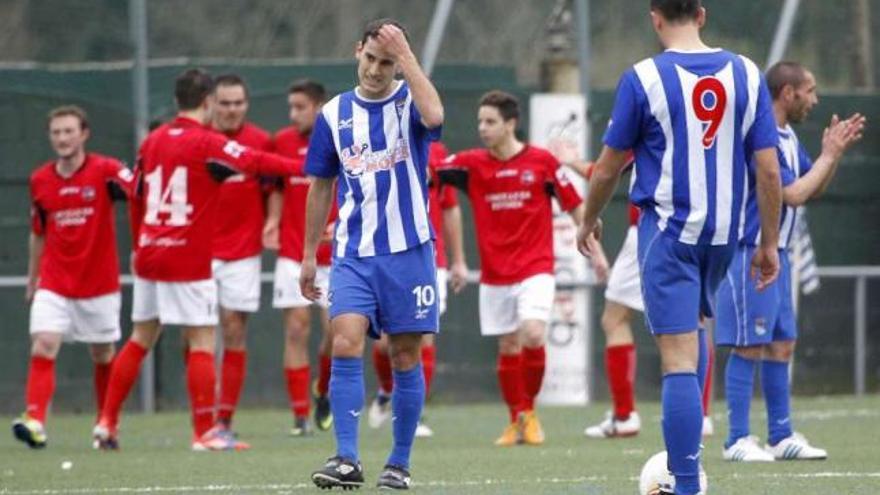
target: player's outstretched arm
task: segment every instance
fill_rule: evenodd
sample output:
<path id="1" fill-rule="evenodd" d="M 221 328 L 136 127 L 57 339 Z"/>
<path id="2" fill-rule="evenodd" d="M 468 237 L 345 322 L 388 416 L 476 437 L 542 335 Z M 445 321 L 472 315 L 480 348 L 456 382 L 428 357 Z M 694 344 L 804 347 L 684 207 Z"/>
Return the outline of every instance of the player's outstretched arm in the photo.
<path id="1" fill-rule="evenodd" d="M 39 279 L 39 267 L 44 247 L 45 236 L 31 232 L 29 239 L 28 278 L 25 295 L 25 299 L 28 303 L 32 300 L 37 288 Z"/>
<path id="2" fill-rule="evenodd" d="M 783 199 L 786 204 L 792 206 L 800 206 L 825 192 L 836 172 L 842 157 L 850 147 L 862 138 L 866 121 L 864 116 L 858 113 L 845 120 L 840 121 L 837 115 L 833 116 L 830 125 L 824 130 L 821 153 L 811 168 L 806 174 L 789 185 L 783 188 Z"/>
<path id="3" fill-rule="evenodd" d="M 380 28 L 376 40 L 386 50 L 394 56 L 401 69 L 404 78 L 407 82 L 415 105 L 421 115 L 423 124 L 428 128 L 435 128 L 441 126 L 444 120 L 444 111 L 442 102 L 436 89 L 428 77 L 422 70 L 417 59 L 410 46 L 402 30 L 391 24 L 385 24 Z"/>
<path id="4" fill-rule="evenodd" d="M 317 270 L 316 253 L 325 229 L 333 195 L 333 187 L 335 178 L 327 178 L 313 176 L 309 177 L 311 182 L 308 192 L 306 202 L 306 213 L 305 236 L 301 274 L 299 282 L 302 294 L 310 300 L 315 301 L 321 297 L 321 291 L 315 284 L 315 278 Z"/>
<path id="5" fill-rule="evenodd" d="M 618 150 L 605 146 L 595 164 L 590 181 L 583 218 L 578 233 L 578 249 L 585 257 L 593 257 L 595 248 L 595 244 L 589 241 L 592 234 L 597 240 L 601 240 L 601 222 L 599 217 L 613 194 L 619 181 L 620 175 L 628 160 L 629 152 Z"/>
<path id="6" fill-rule="evenodd" d="M 758 276 L 757 285 L 758 290 L 762 290 L 777 278 L 779 270 L 778 245 L 782 197 L 779 162 L 775 148 L 766 148 L 755 152 L 756 166 L 757 198 L 760 216 L 761 232 L 761 241 L 752 261 L 752 277 Z"/>

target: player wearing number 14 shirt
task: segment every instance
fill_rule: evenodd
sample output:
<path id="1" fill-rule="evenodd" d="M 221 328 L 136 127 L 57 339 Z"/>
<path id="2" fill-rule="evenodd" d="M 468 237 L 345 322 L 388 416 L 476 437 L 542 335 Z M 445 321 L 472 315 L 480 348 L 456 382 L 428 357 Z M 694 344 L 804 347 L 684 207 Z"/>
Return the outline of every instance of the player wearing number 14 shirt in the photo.
<path id="1" fill-rule="evenodd" d="M 244 448 L 226 429 L 215 426 L 214 327 L 218 324 L 217 287 L 211 276 L 212 247 L 218 211 L 217 204 L 221 183 L 236 174 L 285 176 L 301 172 L 301 163 L 274 154 L 247 148 L 204 126 L 210 121 L 214 84 L 210 75 L 198 69 L 184 71 L 176 80 L 175 92 L 179 113 L 173 121 L 154 130 L 142 144 L 138 158 L 139 201 L 132 202 L 140 208 L 132 215 L 136 245 L 132 319 L 135 325 L 131 336 L 114 363 L 102 412 L 93 434 L 98 448 L 111 449 L 118 447 L 116 436 L 121 406 L 136 380 L 142 360 L 159 337 L 162 325 L 182 325 L 189 352 L 187 358 L 187 380 L 193 423 L 193 450 L 226 450 Z"/>
<path id="2" fill-rule="evenodd" d="M 650 0 L 652 24 L 666 51 L 636 64 L 622 75 L 603 149 L 592 176 L 586 210 L 578 237 L 579 249 L 588 256 L 595 251 L 588 241 L 592 234 L 601 233 L 600 212 L 611 197 L 630 149 L 634 151 L 636 180 L 629 199 L 643 210 L 638 232 L 638 251 L 646 320 L 660 351 L 662 367 L 662 425 L 669 467 L 675 478 L 674 487 L 655 487 L 654 493 L 696 494 L 702 492 L 699 481 L 702 419 L 700 372 L 705 369 L 706 348 L 701 349 L 700 317 L 712 317 L 714 294 L 727 269 L 742 231 L 747 179 L 747 162 L 754 157 L 763 241 L 751 264 L 760 274 L 759 287 L 773 282 L 780 268 L 776 248 L 781 197 L 779 169 L 775 148 L 778 137 L 768 87 L 756 65 L 745 57 L 705 45 L 699 36 L 707 16 L 700 0 Z"/>

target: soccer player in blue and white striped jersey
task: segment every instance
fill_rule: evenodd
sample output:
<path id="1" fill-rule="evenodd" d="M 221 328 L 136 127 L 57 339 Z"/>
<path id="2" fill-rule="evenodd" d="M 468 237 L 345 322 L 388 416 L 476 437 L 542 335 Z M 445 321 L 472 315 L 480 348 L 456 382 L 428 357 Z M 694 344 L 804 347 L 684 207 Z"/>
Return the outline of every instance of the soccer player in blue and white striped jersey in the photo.
<path id="1" fill-rule="evenodd" d="M 717 296 L 716 344 L 733 347 L 725 373 L 725 385 L 730 431 L 722 453 L 725 460 L 747 462 L 798 459 L 825 459 L 827 454 L 825 450 L 811 446 L 805 438 L 793 431 L 790 415 L 789 365 L 795 348 L 797 329 L 792 300 L 790 264 L 787 252 L 796 222 L 797 208 L 823 192 L 833 178 L 843 153 L 861 138 L 865 123 L 865 118 L 858 113 L 843 121 L 834 116 L 823 134 L 822 152 L 815 162 L 811 160 L 790 124 L 802 122 L 817 102 L 815 77 L 801 65 L 793 62 L 780 62 L 768 70 L 767 77 L 779 133 L 778 152 L 781 168 L 784 207 L 780 221 L 781 229 L 778 246 L 781 269 L 779 280 L 761 292 L 747 275 L 747 261 L 760 241 L 757 206 L 753 192 L 754 178 L 750 172 L 750 194 L 747 202 L 745 232 Z M 755 368 L 759 365 L 762 388 L 767 408 L 768 432 L 767 445 L 762 449 L 749 431 L 749 414 Z"/>
<path id="2" fill-rule="evenodd" d="M 303 295 L 314 300 L 321 295 L 315 284 L 315 251 L 323 232 L 335 181 L 339 211 L 335 228 L 329 297 L 333 357 L 329 392 L 338 452 L 311 479 L 321 488 L 362 486 L 363 474 L 358 452 L 358 422 L 364 403 L 363 352 L 367 333 L 377 339 L 381 332 L 388 333 L 394 380 L 392 407 L 394 444 L 378 483 L 379 488 L 406 489 L 410 486 L 409 456 L 424 400 L 425 386 L 420 360 L 421 336 L 438 330 L 438 304 L 432 228 L 428 216 L 428 155 L 430 142 L 439 139 L 443 118 L 443 107 L 437 91 L 421 69 L 401 25 L 387 18 L 369 23 L 356 47 L 358 86 L 326 102 L 313 128 L 305 168 L 313 180 L 307 197 L 306 236 L 300 280 Z"/>
<path id="3" fill-rule="evenodd" d="M 601 234 L 599 215 L 613 193 L 630 150 L 634 150 L 636 179 L 630 199 L 642 209 L 638 235 L 638 252 L 646 320 L 660 351 L 663 375 L 662 397 L 664 437 L 671 471 L 675 477 L 674 494 L 699 494 L 700 450 L 702 418 L 700 373 L 708 355 L 703 332 L 698 332 L 701 317 L 712 317 L 714 293 L 728 266 L 743 227 L 742 211 L 745 204 L 747 160 L 754 156 L 762 232 L 762 239 L 751 265 L 760 272 L 759 285 L 764 286 L 775 280 L 779 269 L 777 249 L 781 189 L 775 148 L 778 138 L 767 85 L 756 65 L 745 57 L 705 45 L 699 34 L 707 16 L 700 0 L 650 0 L 652 24 L 667 51 L 638 63 L 622 75 L 603 149 L 591 179 L 585 216 L 578 238 L 580 250 L 590 257 L 593 244 L 587 242 L 591 233 Z M 673 493 L 673 487 L 657 487 L 658 493 Z"/>

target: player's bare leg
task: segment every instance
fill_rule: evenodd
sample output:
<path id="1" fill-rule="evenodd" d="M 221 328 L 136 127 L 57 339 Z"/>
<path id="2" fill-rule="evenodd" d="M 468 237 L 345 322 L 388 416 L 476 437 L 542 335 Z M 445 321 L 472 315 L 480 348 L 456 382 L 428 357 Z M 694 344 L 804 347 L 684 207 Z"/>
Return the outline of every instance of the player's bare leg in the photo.
<path id="1" fill-rule="evenodd" d="M 217 422 L 226 429 L 230 429 L 233 418 L 245 380 L 247 363 L 247 323 L 248 313 L 220 307 L 220 322 L 223 339 L 223 354 L 221 372 L 220 395 L 217 410 Z"/>
<path id="2" fill-rule="evenodd" d="M 631 327 L 632 311 L 629 307 L 611 300 L 606 300 L 601 320 L 601 325 L 606 339 L 605 350 L 605 360 L 606 376 L 613 405 L 613 410 L 608 412 L 604 420 L 598 424 L 585 429 L 585 435 L 592 438 L 612 438 L 638 435 L 641 425 L 640 418 L 635 408 L 634 386 L 636 366 L 636 351 Z"/>
<path id="3" fill-rule="evenodd" d="M 311 433 L 308 422 L 310 407 L 309 391 L 310 371 L 308 351 L 308 343 L 310 332 L 310 307 L 305 307 L 285 308 L 283 315 L 285 331 L 284 364 L 285 375 L 290 403 L 294 418 L 294 426 L 290 429 L 291 436 L 304 436 Z"/>
<path id="4" fill-rule="evenodd" d="M 329 389 L 331 407 L 334 418 L 334 431 L 336 442 L 336 454 L 330 457 L 322 468 L 312 473 L 311 479 L 320 488 L 331 488 L 337 486 L 345 488 L 360 487 L 364 483 L 363 469 L 359 459 L 358 438 L 359 420 L 363 409 L 365 392 L 364 388 L 363 355 L 366 334 L 370 325 L 369 320 L 361 314 L 347 313 L 336 316 L 331 321 L 332 349 L 333 361 Z"/>
<path id="5" fill-rule="evenodd" d="M 48 406 L 54 392 L 55 384 L 55 360 L 62 344 L 63 334 L 59 332 L 34 332 L 31 337 L 30 363 L 26 389 L 26 410 L 21 416 L 13 421 L 12 430 L 15 438 L 25 443 L 32 448 L 41 448 L 46 446 L 47 436 L 44 427 Z"/>
<path id="6" fill-rule="evenodd" d="M 546 322 L 539 320 L 523 320 L 520 332 L 522 344 L 523 368 L 523 387 L 525 398 L 525 403 L 522 421 L 522 438 L 524 443 L 530 445 L 541 445 L 545 439 L 545 435 L 535 410 L 535 400 L 541 389 L 546 366 L 545 342 L 546 338 Z"/>
<path id="7" fill-rule="evenodd" d="M 702 420 L 702 410 L 700 384 L 696 374 L 699 358 L 699 340 L 697 328 L 685 333 L 656 335 L 655 339 L 660 353 L 663 378 L 662 401 L 663 431 L 671 469 L 677 480 L 697 480 L 699 475 L 700 448 Z"/>
<path id="8" fill-rule="evenodd" d="M 131 336 L 114 360 L 107 386 L 106 392 L 99 419 L 93 431 L 94 444 L 96 448 L 104 450 L 118 450 L 117 432 L 121 408 L 137 379 L 143 359 L 156 343 L 162 330 L 158 320 L 150 320 L 142 322 L 135 322 L 133 328 Z"/>

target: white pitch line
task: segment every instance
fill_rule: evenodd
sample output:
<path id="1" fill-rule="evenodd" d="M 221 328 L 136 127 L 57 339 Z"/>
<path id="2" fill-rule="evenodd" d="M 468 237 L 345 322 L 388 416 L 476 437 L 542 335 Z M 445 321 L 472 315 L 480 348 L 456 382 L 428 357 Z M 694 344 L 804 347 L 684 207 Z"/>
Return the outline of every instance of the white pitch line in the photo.
<path id="1" fill-rule="evenodd" d="M 19 490 L 0 489 L 0 495 L 64 495 L 130 493 L 136 494 L 145 493 L 190 493 L 236 491 L 271 491 L 282 492 L 313 490 L 314 486 L 310 483 L 290 484 L 239 485 L 169 486 L 86 488 Z M 586 476 L 571 478 L 539 478 L 523 480 L 509 480 L 493 479 L 450 481 L 437 480 L 413 484 L 413 488 L 424 487 L 432 487 L 449 488 L 475 486 L 501 486 L 519 484 L 539 484 L 572 485 L 590 482 L 609 481 L 607 476 Z M 817 472 L 813 473 L 757 473 L 746 475 L 735 473 L 728 476 L 710 477 L 710 479 L 737 479 L 744 478 L 795 479 L 852 478 L 850 479 L 880 478 L 880 472 Z M 632 481 L 638 478 L 628 478 Z"/>

